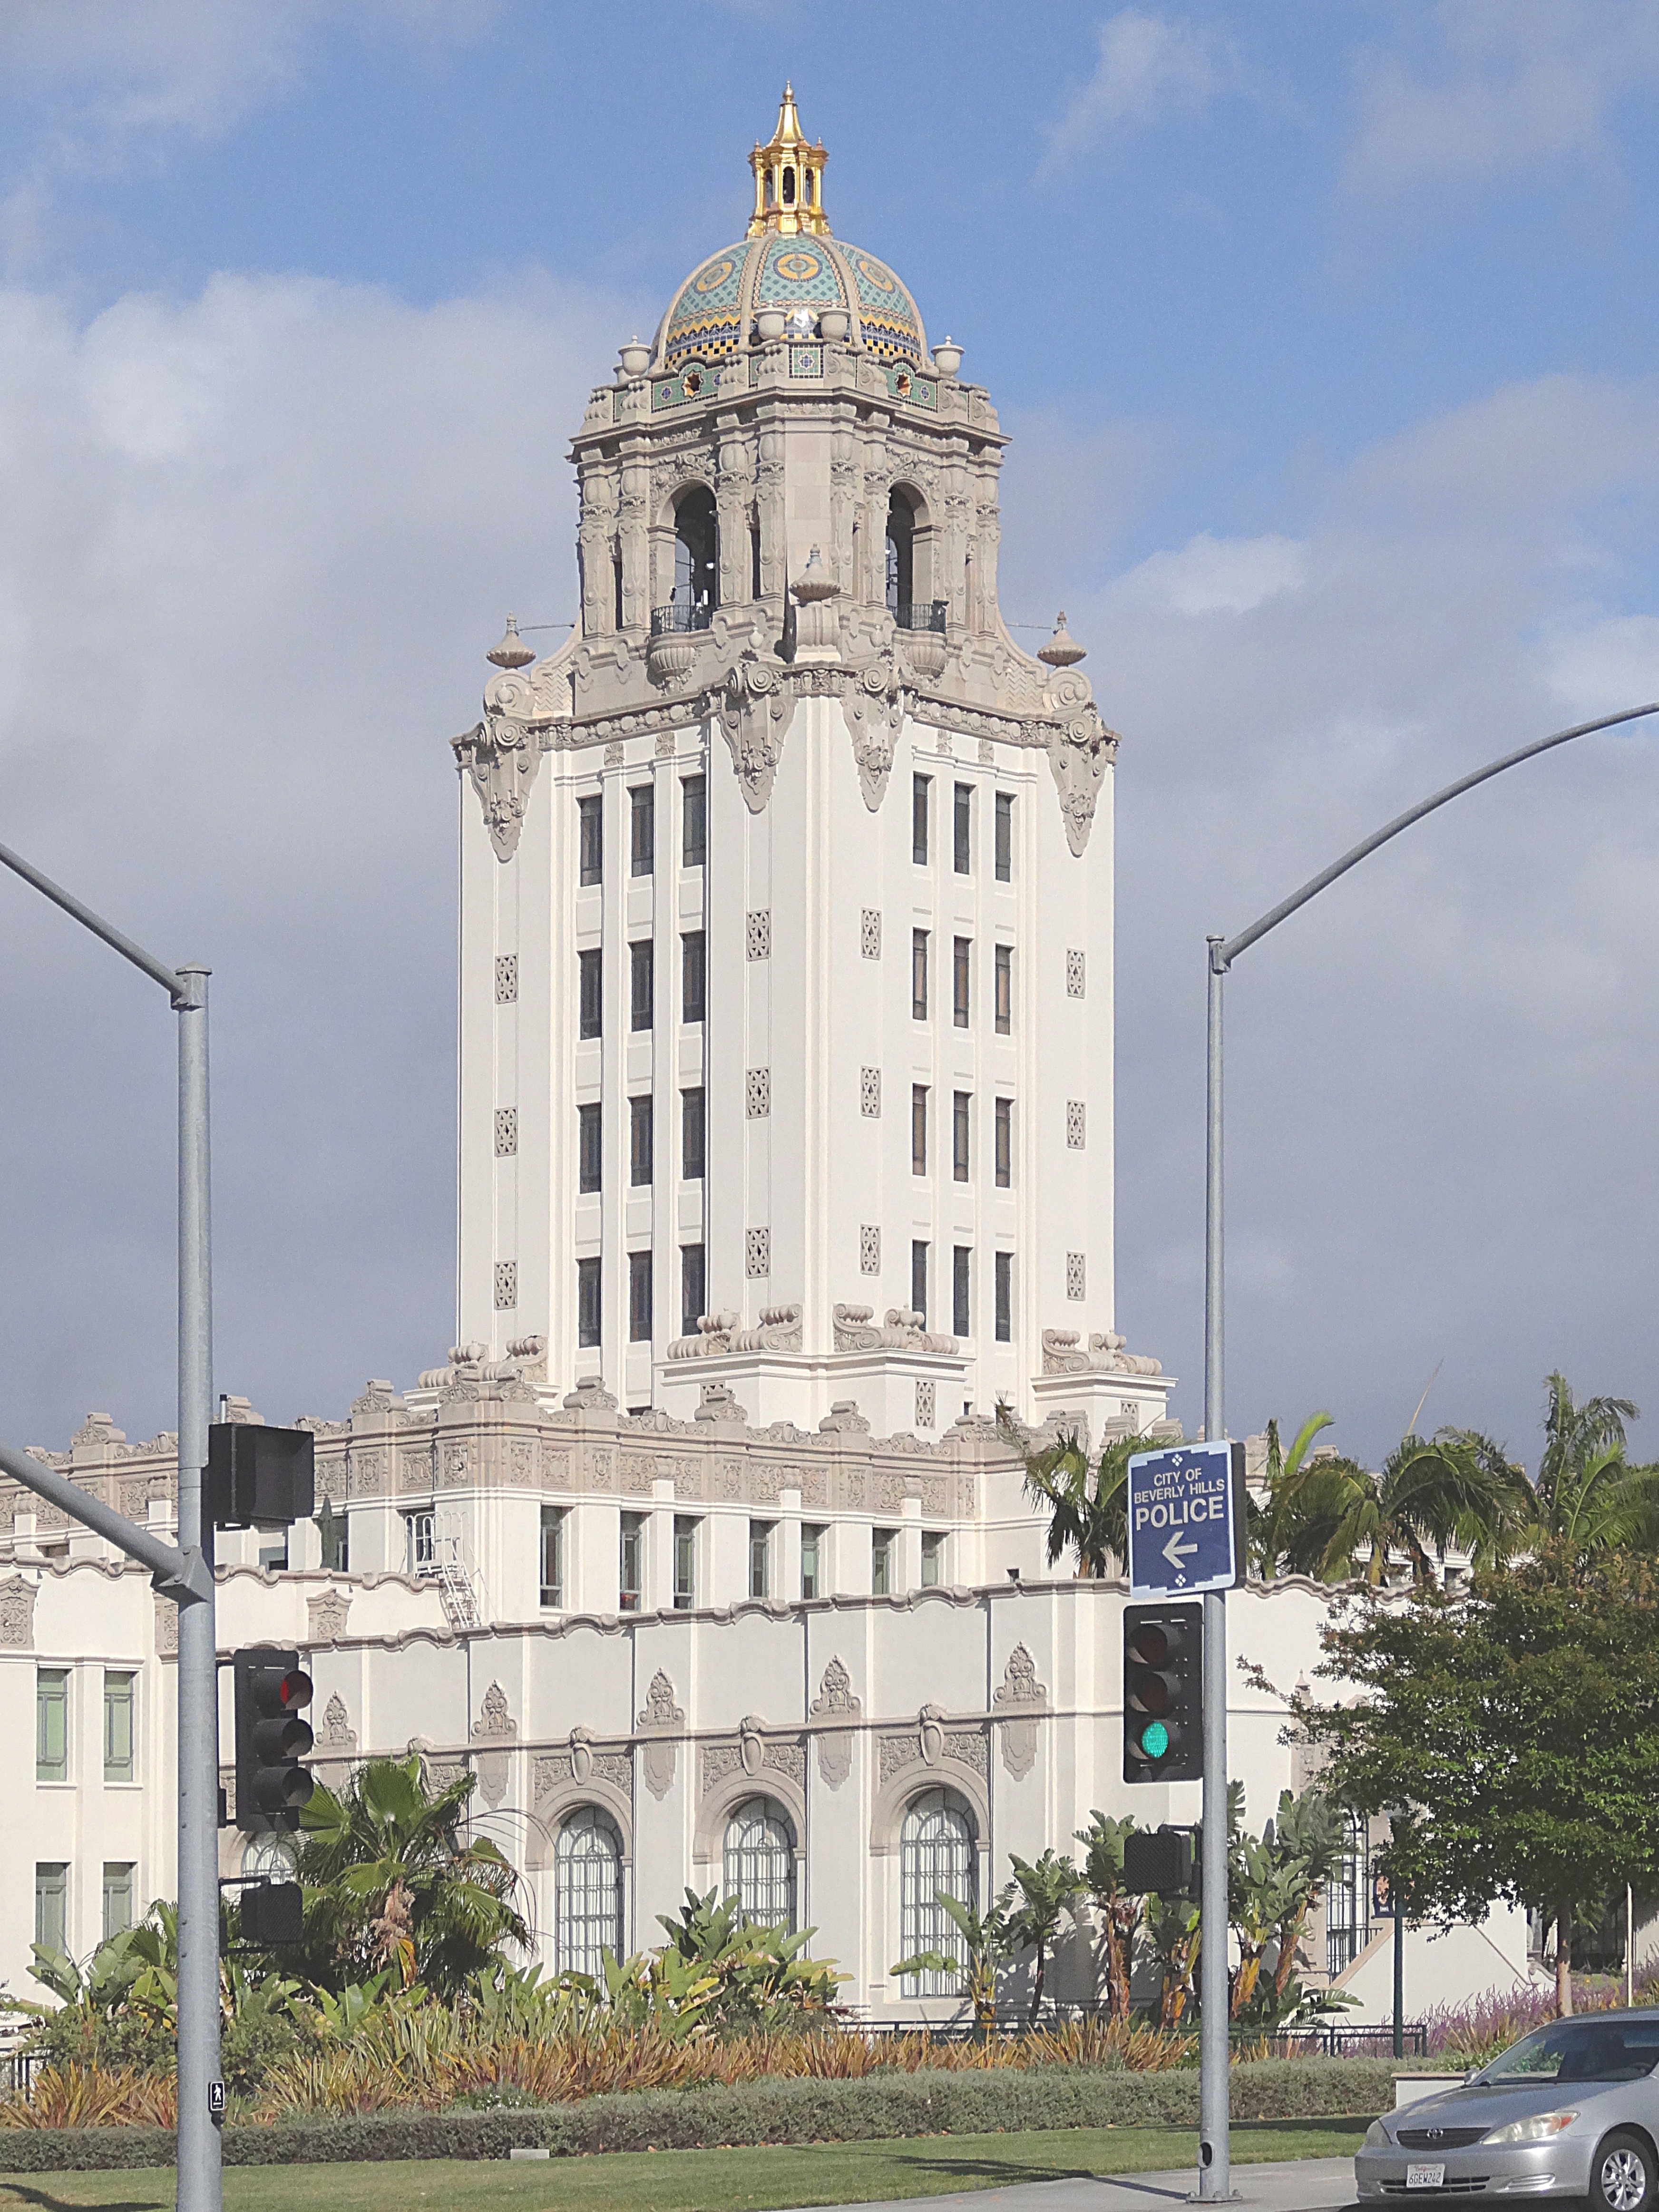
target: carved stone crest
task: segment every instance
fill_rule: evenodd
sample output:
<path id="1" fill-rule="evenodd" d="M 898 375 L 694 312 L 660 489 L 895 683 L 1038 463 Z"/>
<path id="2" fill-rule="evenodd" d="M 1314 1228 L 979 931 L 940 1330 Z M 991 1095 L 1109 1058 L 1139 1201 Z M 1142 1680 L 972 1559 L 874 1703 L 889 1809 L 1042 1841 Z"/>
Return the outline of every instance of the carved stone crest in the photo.
<path id="1" fill-rule="evenodd" d="M 855 1724 L 861 1711 L 861 1702 L 853 1691 L 850 1674 L 838 1656 L 832 1656 L 822 1677 L 819 1696 L 811 1703 L 811 1717 L 824 1721 L 841 1717 Z M 839 1790 L 850 1773 L 854 1738 L 854 1727 L 823 1727 L 817 1734 L 819 1778 L 831 1790 Z"/>
<path id="2" fill-rule="evenodd" d="M 675 1702 L 674 1686 L 665 1672 L 659 1668 L 648 1686 L 646 1705 L 638 1716 L 638 1728 L 649 1735 L 655 1732 L 655 1740 L 648 1740 L 643 1747 L 642 1761 L 647 1787 L 657 1800 L 664 1798 L 673 1784 L 676 1769 L 676 1746 L 673 1733 L 683 1729 L 686 1716 Z"/>
<path id="3" fill-rule="evenodd" d="M 878 660 L 862 668 L 842 695 L 842 712 L 859 772 L 861 793 L 868 810 L 877 811 L 884 796 L 902 716 L 902 697 L 891 661 Z"/>
<path id="4" fill-rule="evenodd" d="M 506 1695 L 499 1682 L 493 1680 L 483 1699 L 480 1712 L 471 1729 L 472 1741 L 477 1745 L 499 1747 L 478 1751 L 477 1764 L 481 1794 L 492 1809 L 498 1808 L 507 1796 L 510 1757 L 504 1747 L 517 1738 L 517 1725 L 511 1717 Z"/>
<path id="5" fill-rule="evenodd" d="M 307 1642 L 313 1644 L 337 1642 L 345 1631 L 351 1604 L 349 1594 L 331 1588 L 321 1595 L 307 1601 L 308 1624 Z"/>
<path id="6" fill-rule="evenodd" d="M 1048 735 L 1048 753 L 1060 799 L 1063 823 L 1072 854 L 1079 858 L 1087 847 L 1099 792 L 1108 769 L 1115 759 L 1119 740 L 1115 733 L 1107 729 L 1089 698 L 1087 684 L 1079 677 L 1063 676 L 1052 686 L 1052 703 L 1064 719 Z"/>
<path id="7" fill-rule="evenodd" d="M 761 812 L 767 805 L 794 708 L 794 691 L 781 681 L 781 672 L 775 665 L 760 659 L 750 652 L 731 671 L 717 699 L 716 711 L 746 803 L 751 812 Z"/>
<path id="8" fill-rule="evenodd" d="M 157 1595 L 155 1599 L 155 1648 L 159 1656 L 176 1656 L 178 1650 L 178 1607 L 172 1600 Z"/>
<path id="9" fill-rule="evenodd" d="M 1002 1682 L 994 1693 L 993 1709 L 999 1725 L 1002 1764 L 1012 1780 L 1024 1780 L 1035 1765 L 1038 1737 L 1038 1716 L 1047 1703 L 1047 1689 L 1037 1679 L 1034 1659 L 1022 1643 L 1010 1654 Z"/>
<path id="10" fill-rule="evenodd" d="M 505 863 L 513 858 L 520 834 L 529 793 L 539 765 L 542 744 L 538 732 L 511 717 L 487 710 L 484 720 L 451 742 L 459 769 L 469 776 L 482 804 L 485 823 L 499 862 Z"/>
<path id="11" fill-rule="evenodd" d="M 27 1650 L 33 1647 L 33 1627 L 37 1585 L 25 1576 L 15 1575 L 0 1585 L 0 1647 Z M 176 1609 L 169 1603 L 167 1610 L 176 1618 Z"/>

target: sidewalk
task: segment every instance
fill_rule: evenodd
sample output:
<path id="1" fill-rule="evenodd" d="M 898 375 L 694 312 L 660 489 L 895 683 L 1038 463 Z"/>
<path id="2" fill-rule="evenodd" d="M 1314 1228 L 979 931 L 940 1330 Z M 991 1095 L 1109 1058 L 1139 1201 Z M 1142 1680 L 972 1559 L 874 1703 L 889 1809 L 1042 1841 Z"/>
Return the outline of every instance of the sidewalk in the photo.
<path id="1" fill-rule="evenodd" d="M 1196 2169 L 1188 2166 L 1176 2171 L 1144 2172 L 1121 2177 L 1071 2178 L 905 2201 L 917 2208 L 962 2208 L 962 2212 L 985 2207 L 985 2212 L 1171 2212 L 1184 2206 L 1197 2188 Z M 1340 2157 L 1233 2164 L 1231 2175 L 1237 2201 L 1256 2212 L 1342 2212 L 1355 2204 L 1352 2159 Z M 835 2212 L 874 2212 L 872 2208 L 840 2207 Z"/>

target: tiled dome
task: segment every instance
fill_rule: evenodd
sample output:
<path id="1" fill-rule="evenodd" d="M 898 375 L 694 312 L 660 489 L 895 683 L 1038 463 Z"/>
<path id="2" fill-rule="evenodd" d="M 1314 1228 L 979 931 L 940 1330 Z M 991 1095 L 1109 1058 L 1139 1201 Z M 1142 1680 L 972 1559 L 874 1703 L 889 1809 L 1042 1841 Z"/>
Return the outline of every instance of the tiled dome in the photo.
<path id="1" fill-rule="evenodd" d="M 780 309 L 792 319 L 786 331 L 819 336 L 818 318 L 824 310 L 843 309 L 850 317 L 849 335 L 878 355 L 922 368 L 927 361 L 926 333 L 911 294 L 889 267 L 874 255 L 831 237 L 822 204 L 823 147 L 810 144 L 801 132 L 791 89 L 786 87 L 777 131 L 768 146 L 757 146 L 750 158 L 756 184 L 756 209 L 746 239 L 709 257 L 686 280 L 658 330 L 653 366 L 675 373 L 694 360 L 714 362 L 735 354 L 752 343 L 757 309 Z"/>

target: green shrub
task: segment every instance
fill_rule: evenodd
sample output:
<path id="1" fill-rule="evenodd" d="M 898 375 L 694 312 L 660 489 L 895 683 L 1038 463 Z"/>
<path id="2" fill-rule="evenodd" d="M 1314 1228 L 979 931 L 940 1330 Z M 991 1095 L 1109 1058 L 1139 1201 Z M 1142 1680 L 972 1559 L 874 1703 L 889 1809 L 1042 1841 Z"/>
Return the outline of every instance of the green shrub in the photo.
<path id="1" fill-rule="evenodd" d="M 617 2151 L 857 2140 L 1070 2127 L 1197 2125 L 1199 2078 L 1195 2069 L 1136 2075 L 1115 2069 L 1051 2067 L 1019 2072 L 902 2074 L 842 2081 L 799 2078 L 594 2097 L 556 2107 L 387 2112 L 349 2119 L 292 2119 L 267 2125 L 230 2124 L 223 2134 L 225 2162 L 241 2165 L 501 2158 L 514 2146 L 547 2148 L 557 2155 Z M 1245 2063 L 1231 2069 L 1232 2112 L 1236 2119 L 1371 2115 L 1391 2106 L 1395 2061 L 1304 2059 Z M 9 2130 L 0 2143 L 0 2168 L 19 2172 L 170 2165 L 174 2137 L 165 2130 L 132 2128 Z"/>

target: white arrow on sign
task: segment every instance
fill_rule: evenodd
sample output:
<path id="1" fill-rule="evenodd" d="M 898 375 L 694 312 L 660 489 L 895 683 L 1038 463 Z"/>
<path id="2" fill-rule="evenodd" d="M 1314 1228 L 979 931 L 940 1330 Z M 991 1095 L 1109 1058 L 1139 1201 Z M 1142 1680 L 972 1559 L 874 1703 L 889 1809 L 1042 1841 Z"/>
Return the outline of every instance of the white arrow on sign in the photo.
<path id="1" fill-rule="evenodd" d="M 1195 1540 L 1183 1543 L 1181 1531 L 1176 1530 L 1162 1549 L 1164 1555 L 1177 1571 L 1181 1570 L 1186 1559 L 1196 1556 L 1200 1548 Z"/>

